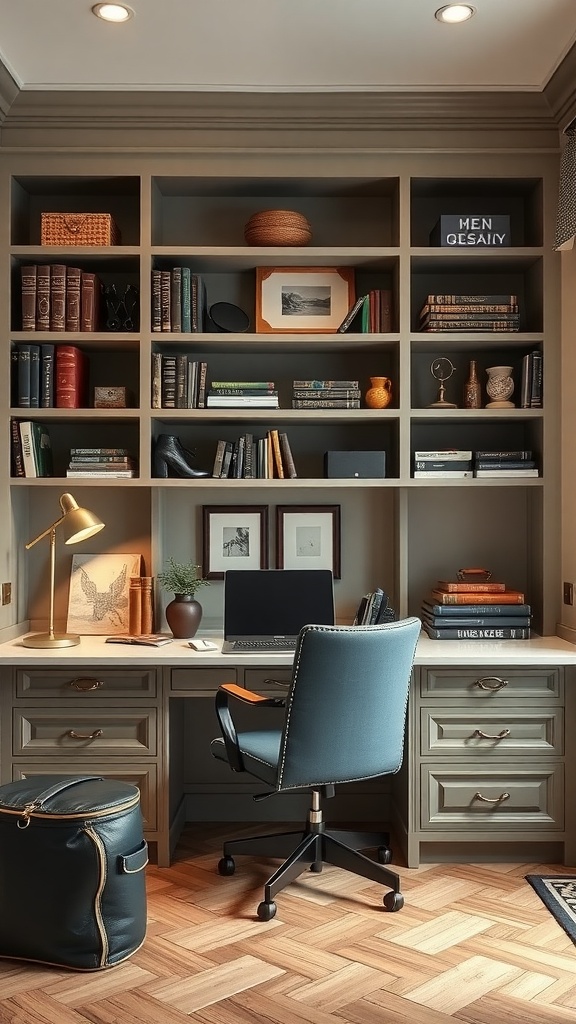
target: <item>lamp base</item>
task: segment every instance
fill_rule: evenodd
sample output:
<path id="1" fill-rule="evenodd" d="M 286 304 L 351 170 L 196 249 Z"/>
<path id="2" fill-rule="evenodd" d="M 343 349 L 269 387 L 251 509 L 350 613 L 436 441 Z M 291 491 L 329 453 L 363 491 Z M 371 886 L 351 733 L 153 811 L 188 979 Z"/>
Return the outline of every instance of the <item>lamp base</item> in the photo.
<path id="1" fill-rule="evenodd" d="M 53 634 L 47 633 L 37 633 L 23 638 L 22 642 L 23 646 L 31 648 L 42 648 L 42 649 L 71 647 L 80 644 L 80 636 L 76 634 L 54 632 Z"/>

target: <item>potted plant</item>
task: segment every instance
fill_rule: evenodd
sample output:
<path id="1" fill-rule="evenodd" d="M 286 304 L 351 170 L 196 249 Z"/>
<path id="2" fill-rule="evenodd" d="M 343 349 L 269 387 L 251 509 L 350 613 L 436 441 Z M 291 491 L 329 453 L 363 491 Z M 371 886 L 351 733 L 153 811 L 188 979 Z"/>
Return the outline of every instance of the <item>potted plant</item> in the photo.
<path id="1" fill-rule="evenodd" d="M 166 619 L 174 637 L 179 638 L 191 638 L 195 636 L 201 622 L 203 610 L 201 604 L 196 600 L 195 595 L 199 587 L 209 585 L 209 581 L 200 576 L 201 567 L 192 563 L 178 563 L 171 557 L 167 559 L 165 569 L 157 574 L 157 580 L 163 588 L 174 593 L 174 598 L 167 606 L 165 610 Z"/>

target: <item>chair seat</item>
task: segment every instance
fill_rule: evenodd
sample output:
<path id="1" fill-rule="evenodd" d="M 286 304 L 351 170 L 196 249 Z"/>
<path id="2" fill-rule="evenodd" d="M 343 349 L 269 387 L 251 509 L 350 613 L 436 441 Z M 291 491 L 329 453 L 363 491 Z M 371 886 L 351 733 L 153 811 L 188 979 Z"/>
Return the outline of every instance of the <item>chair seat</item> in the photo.
<path id="1" fill-rule="evenodd" d="M 272 787 L 276 788 L 278 772 L 277 766 L 279 757 L 282 734 L 282 730 L 261 730 L 263 731 L 238 732 L 238 744 L 241 751 L 246 771 Z M 210 748 L 214 757 L 228 763 L 225 745 L 223 738 L 217 737 L 211 741 Z"/>

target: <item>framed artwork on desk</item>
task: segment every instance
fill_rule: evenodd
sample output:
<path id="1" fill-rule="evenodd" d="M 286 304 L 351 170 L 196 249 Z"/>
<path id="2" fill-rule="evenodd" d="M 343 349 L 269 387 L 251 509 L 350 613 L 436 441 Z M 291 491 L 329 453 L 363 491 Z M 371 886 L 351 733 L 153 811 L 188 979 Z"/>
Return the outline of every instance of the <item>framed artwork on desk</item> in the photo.
<path id="1" fill-rule="evenodd" d="M 335 333 L 354 302 L 355 290 L 354 268 L 330 267 L 261 267 L 256 269 L 256 333 Z"/>
<path id="2" fill-rule="evenodd" d="M 203 576 L 208 579 L 223 579 L 227 569 L 268 569 L 268 506 L 231 506 L 203 506 Z"/>
<path id="3" fill-rule="evenodd" d="M 341 578 L 341 550 L 340 505 L 331 505 L 327 506 L 276 506 L 276 563 L 278 568 L 293 569 L 331 569 L 335 579 Z"/>

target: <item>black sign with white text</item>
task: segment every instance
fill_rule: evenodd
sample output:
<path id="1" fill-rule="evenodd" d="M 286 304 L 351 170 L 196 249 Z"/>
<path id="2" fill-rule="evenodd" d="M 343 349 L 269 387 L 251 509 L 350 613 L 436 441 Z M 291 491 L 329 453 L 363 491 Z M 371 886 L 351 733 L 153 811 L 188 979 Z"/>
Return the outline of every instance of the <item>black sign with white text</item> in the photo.
<path id="1" fill-rule="evenodd" d="M 511 245 L 510 234 L 510 217 L 506 215 L 466 215 L 442 215 L 431 236 L 431 243 L 443 247 L 505 247 Z"/>

